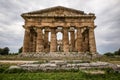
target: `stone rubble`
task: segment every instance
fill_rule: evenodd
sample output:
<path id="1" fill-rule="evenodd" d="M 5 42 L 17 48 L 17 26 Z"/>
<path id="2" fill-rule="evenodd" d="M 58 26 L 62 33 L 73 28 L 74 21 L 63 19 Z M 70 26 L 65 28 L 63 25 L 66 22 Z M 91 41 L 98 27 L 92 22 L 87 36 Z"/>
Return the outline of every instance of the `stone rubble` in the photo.
<path id="1" fill-rule="evenodd" d="M 46 63 L 36 64 L 38 63 L 34 64 L 35 63 L 29 64 L 24 64 L 17 66 L 25 70 L 31 70 L 29 71 L 36 70 L 40 70 L 44 71 L 49 70 L 72 70 L 70 69 L 78 70 L 87 69 L 96 68 L 100 69 L 101 68 L 110 68 L 115 69 L 119 67 L 117 65 L 106 62 L 98 62 L 100 61 L 96 62 L 92 62 L 88 63 L 90 62 L 86 63 L 88 62 L 84 63 L 70 63 L 66 61 L 60 60 L 54 60 L 50 61 L 47 63 Z M 13 66 L 12 66 L 9 68 L 17 68 Z"/>

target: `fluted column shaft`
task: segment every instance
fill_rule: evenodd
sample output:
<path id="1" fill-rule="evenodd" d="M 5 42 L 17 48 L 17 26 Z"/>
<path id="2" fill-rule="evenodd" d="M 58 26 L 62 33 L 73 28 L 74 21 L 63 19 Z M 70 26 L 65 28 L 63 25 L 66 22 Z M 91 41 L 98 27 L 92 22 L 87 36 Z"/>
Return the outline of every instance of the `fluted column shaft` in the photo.
<path id="1" fill-rule="evenodd" d="M 23 46 L 23 52 L 29 52 L 29 48 L 30 36 L 30 30 L 29 29 L 25 29 L 24 41 Z"/>
<path id="2" fill-rule="evenodd" d="M 82 39 L 81 28 L 77 28 L 77 50 L 78 52 L 82 52 Z"/>
<path id="3" fill-rule="evenodd" d="M 71 41 L 71 51 L 74 51 L 75 49 L 75 35 L 74 30 L 72 30 L 70 31 Z"/>
<path id="4" fill-rule="evenodd" d="M 33 52 L 33 32 L 31 30 L 30 35 L 30 37 L 29 46 L 30 44 L 29 48 L 29 52 Z"/>
<path id="5" fill-rule="evenodd" d="M 43 29 L 39 28 L 37 30 L 37 43 L 36 52 L 43 52 L 44 51 L 43 38 L 42 30 Z"/>
<path id="6" fill-rule="evenodd" d="M 85 51 L 89 51 L 89 32 L 88 29 L 85 35 L 85 45 L 84 43 L 85 47 Z"/>
<path id="7" fill-rule="evenodd" d="M 57 44 L 56 33 L 56 29 L 52 28 L 51 31 L 51 39 L 50 48 L 50 52 L 56 52 L 57 48 Z"/>
<path id="8" fill-rule="evenodd" d="M 89 28 L 89 48 L 91 53 L 96 53 L 96 46 L 94 33 L 94 28 Z"/>
<path id="9" fill-rule="evenodd" d="M 45 45 L 44 43 L 45 47 L 45 50 L 48 51 L 49 50 L 48 47 L 49 49 L 48 42 L 48 35 L 49 31 L 45 31 L 45 36 L 44 37 Z"/>
<path id="10" fill-rule="evenodd" d="M 69 41 L 68 34 L 68 30 L 69 29 L 65 28 L 63 30 L 63 51 L 65 52 L 69 52 Z"/>
<path id="11" fill-rule="evenodd" d="M 34 33 L 33 38 L 33 50 L 31 51 L 36 52 L 36 33 Z"/>

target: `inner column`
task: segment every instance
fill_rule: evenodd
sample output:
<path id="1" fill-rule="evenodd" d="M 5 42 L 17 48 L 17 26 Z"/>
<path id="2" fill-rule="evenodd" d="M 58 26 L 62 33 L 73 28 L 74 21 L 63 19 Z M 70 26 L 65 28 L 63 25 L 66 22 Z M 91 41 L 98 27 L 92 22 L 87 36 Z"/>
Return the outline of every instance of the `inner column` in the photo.
<path id="1" fill-rule="evenodd" d="M 68 32 L 68 28 L 63 28 L 63 51 L 65 52 L 69 52 L 69 43 Z"/>
<path id="2" fill-rule="evenodd" d="M 48 37 L 49 31 L 45 29 L 45 39 L 44 37 L 45 42 L 44 47 L 45 45 L 45 51 L 48 52 L 49 51 L 49 47 L 48 42 L 49 44 L 48 40 Z"/>
<path id="3" fill-rule="evenodd" d="M 57 44 L 56 33 L 56 29 L 55 28 L 51 28 L 51 39 L 50 48 L 50 52 L 56 52 L 57 48 Z"/>
<path id="4" fill-rule="evenodd" d="M 44 51 L 43 40 L 42 28 L 38 28 L 37 31 L 37 47 L 36 52 L 43 52 Z"/>
<path id="5" fill-rule="evenodd" d="M 70 36 L 71 40 L 70 38 L 71 43 L 71 47 L 70 45 L 72 53 L 75 49 L 75 34 L 73 29 L 71 30 L 70 31 Z"/>
<path id="6" fill-rule="evenodd" d="M 33 38 L 33 52 L 36 52 L 36 33 L 34 31 Z"/>
<path id="7" fill-rule="evenodd" d="M 77 28 L 77 48 L 78 52 L 82 52 L 82 39 L 81 28 Z"/>

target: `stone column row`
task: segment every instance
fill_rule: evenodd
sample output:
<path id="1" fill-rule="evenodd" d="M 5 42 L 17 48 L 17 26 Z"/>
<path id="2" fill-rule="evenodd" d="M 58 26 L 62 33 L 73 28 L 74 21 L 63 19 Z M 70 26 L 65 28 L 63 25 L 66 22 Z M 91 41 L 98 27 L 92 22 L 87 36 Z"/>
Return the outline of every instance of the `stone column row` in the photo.
<path id="1" fill-rule="evenodd" d="M 74 52 L 74 51 L 76 48 L 78 52 L 82 52 L 86 50 L 91 52 L 92 53 L 96 53 L 96 47 L 94 33 L 94 28 L 89 28 L 88 33 L 84 35 L 85 39 L 85 42 L 84 43 L 86 44 L 83 44 L 83 39 L 82 35 L 83 37 L 81 30 L 81 28 L 77 28 L 77 41 L 76 39 L 77 44 L 75 48 L 75 34 L 74 30 L 72 30 L 70 31 L 71 41 L 71 46 L 69 46 L 68 30 L 68 28 L 64 28 L 63 31 L 63 50 L 64 52 L 68 52 L 70 51 Z M 24 42 L 23 48 L 23 52 L 42 52 L 46 51 L 43 49 L 49 49 L 48 44 L 49 43 L 48 40 L 48 33 L 50 32 L 46 31 L 45 32 L 44 40 L 43 37 L 42 28 L 37 28 L 36 33 L 37 31 L 37 35 L 34 33 L 30 32 L 30 29 L 26 28 L 28 29 L 25 29 Z M 51 39 L 50 48 L 50 52 L 56 52 L 57 50 L 57 41 L 56 30 L 57 29 L 53 28 L 51 30 Z M 83 45 L 85 45 L 86 48 L 84 50 L 83 47 L 84 49 Z"/>

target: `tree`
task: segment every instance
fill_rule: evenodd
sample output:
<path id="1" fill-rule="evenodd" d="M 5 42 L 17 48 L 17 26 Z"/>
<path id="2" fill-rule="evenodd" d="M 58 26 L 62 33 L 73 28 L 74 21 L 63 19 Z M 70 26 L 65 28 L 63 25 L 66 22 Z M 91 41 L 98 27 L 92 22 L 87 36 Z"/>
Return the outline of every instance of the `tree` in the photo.
<path id="1" fill-rule="evenodd" d="M 110 56 L 114 56 L 114 54 L 110 52 L 108 52 L 103 55 Z"/>
<path id="2" fill-rule="evenodd" d="M 115 55 L 120 55 L 120 48 L 119 50 L 114 52 Z"/>
<path id="3" fill-rule="evenodd" d="M 0 48 L 0 54 L 3 55 L 8 55 L 10 50 L 8 49 L 10 48 L 6 47 L 4 48 Z"/>
<path id="4" fill-rule="evenodd" d="M 1 49 L 0 47 L 0 53 L 2 56 L 3 51 L 2 47 Z"/>
<path id="5" fill-rule="evenodd" d="M 24 47 L 21 47 L 18 52 L 18 53 L 22 53 L 22 48 Z"/>
<path id="6" fill-rule="evenodd" d="M 4 55 L 8 55 L 10 50 L 8 47 L 4 47 L 6 48 L 3 48 L 3 51 Z"/>

